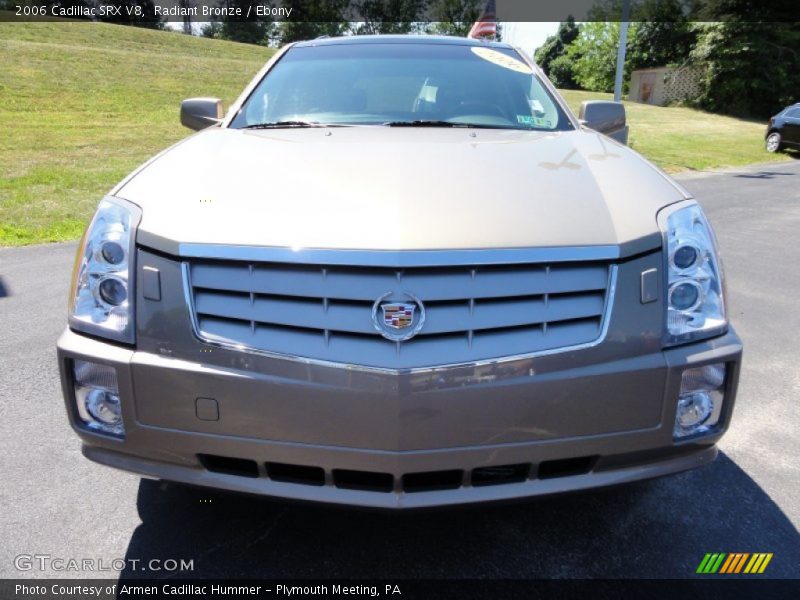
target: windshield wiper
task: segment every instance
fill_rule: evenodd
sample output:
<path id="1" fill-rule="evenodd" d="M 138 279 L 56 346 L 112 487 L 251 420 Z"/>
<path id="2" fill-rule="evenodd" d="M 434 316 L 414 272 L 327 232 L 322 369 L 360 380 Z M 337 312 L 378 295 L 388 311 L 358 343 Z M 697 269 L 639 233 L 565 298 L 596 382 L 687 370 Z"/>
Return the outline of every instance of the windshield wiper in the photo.
<path id="1" fill-rule="evenodd" d="M 412 120 L 410 121 L 391 121 L 383 123 L 382 125 L 392 127 L 475 127 L 473 125 L 462 123 L 440 120 Z"/>
<path id="2" fill-rule="evenodd" d="M 457 122 L 441 120 L 412 120 L 410 121 L 391 121 L 383 123 L 382 125 L 392 127 L 440 127 L 463 128 L 490 129 L 523 129 L 518 127 L 513 127 L 502 125 L 481 124 Z"/>
<path id="3" fill-rule="evenodd" d="M 260 129 L 283 128 L 303 128 L 324 127 L 335 126 L 318 122 L 299 120 L 285 120 L 283 121 L 269 122 L 252 124 L 241 127 L 244 129 Z"/>

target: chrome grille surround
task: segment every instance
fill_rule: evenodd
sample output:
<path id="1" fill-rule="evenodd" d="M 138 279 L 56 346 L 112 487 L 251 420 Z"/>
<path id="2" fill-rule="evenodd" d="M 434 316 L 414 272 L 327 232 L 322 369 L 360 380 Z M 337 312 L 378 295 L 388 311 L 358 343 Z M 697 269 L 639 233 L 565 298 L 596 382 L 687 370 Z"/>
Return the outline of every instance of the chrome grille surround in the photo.
<path id="1" fill-rule="evenodd" d="M 616 285 L 617 266 L 605 258 L 591 261 L 488 263 L 470 260 L 471 264 L 410 266 L 352 266 L 334 261 L 317 264 L 198 258 L 186 259 L 182 264 L 185 291 L 195 337 L 214 346 L 335 367 L 394 372 L 426 371 L 455 366 L 492 363 L 582 349 L 597 345 L 605 338 Z M 413 293 L 425 304 L 427 323 L 414 339 L 398 342 L 387 341 L 374 327 L 371 314 L 375 300 L 389 293 Z"/>

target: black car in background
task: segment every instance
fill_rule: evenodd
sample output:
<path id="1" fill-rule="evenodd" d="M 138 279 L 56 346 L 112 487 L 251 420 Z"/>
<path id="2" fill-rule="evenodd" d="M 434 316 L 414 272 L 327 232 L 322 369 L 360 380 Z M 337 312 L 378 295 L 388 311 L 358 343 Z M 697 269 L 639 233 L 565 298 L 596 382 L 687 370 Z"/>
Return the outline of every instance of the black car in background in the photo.
<path id="1" fill-rule="evenodd" d="M 770 119 L 765 138 L 766 150 L 769 152 L 776 152 L 786 147 L 792 147 L 800 149 L 800 102 L 786 108 L 775 116 Z"/>

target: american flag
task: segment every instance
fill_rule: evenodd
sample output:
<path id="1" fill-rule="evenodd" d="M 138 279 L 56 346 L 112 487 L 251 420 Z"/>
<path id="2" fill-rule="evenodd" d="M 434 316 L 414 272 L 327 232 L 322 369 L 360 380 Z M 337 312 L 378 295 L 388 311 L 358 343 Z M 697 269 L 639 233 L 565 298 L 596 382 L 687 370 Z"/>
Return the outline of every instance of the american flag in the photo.
<path id="1" fill-rule="evenodd" d="M 493 36 L 497 35 L 496 4 L 496 0 L 487 0 L 486 5 L 478 20 L 474 23 L 467 36 L 469 38 L 477 39 L 482 37 Z"/>

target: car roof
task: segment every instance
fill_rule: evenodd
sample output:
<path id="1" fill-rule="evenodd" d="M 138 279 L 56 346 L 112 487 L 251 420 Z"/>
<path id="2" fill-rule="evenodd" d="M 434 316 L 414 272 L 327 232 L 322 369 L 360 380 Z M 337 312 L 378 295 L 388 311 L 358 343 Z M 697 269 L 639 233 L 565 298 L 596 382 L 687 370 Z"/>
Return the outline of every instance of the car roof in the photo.
<path id="1" fill-rule="evenodd" d="M 297 42 L 295 47 L 304 47 L 338 45 L 369 44 L 417 44 L 440 45 L 473 46 L 501 48 L 510 49 L 514 48 L 509 44 L 500 42 L 492 42 L 461 37 L 430 35 L 360 35 L 358 36 L 322 37 L 312 40 Z"/>

